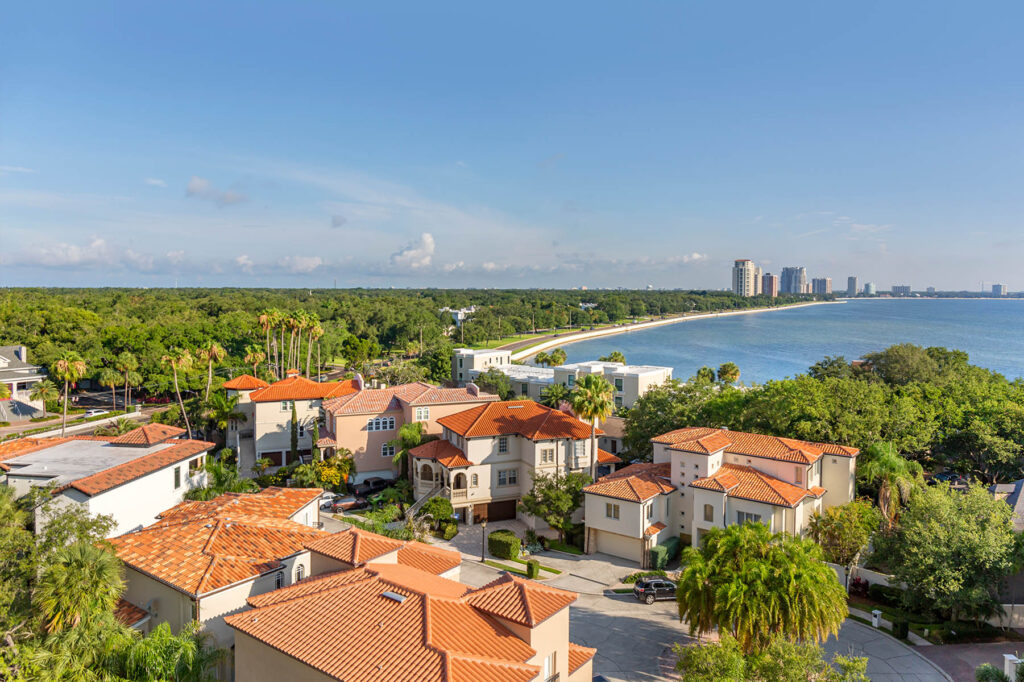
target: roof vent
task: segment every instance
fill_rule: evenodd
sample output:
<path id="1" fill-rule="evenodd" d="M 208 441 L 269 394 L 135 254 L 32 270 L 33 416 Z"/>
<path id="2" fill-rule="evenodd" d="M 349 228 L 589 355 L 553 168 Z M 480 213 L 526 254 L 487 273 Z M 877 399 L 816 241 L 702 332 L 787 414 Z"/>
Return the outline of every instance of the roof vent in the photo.
<path id="1" fill-rule="evenodd" d="M 480 390 L 477 384 L 471 382 L 467 383 L 465 388 L 469 394 L 475 396 L 479 396 Z"/>
<path id="2" fill-rule="evenodd" d="M 386 591 L 382 593 L 382 596 L 398 603 L 403 603 L 407 596 L 391 591 Z"/>

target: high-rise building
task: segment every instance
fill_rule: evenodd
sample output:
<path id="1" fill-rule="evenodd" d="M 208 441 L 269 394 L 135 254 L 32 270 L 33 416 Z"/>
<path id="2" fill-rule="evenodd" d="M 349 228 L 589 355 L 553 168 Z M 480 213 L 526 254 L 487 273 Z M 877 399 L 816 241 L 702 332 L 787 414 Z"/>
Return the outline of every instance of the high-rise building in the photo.
<path id="1" fill-rule="evenodd" d="M 1002 284 L 992 284 L 992 295 L 995 297 L 1001 297 L 1007 295 L 1007 289 L 1006 285 Z"/>
<path id="2" fill-rule="evenodd" d="M 732 273 L 732 290 L 736 295 L 747 297 L 756 295 L 759 283 L 755 281 L 759 269 L 755 266 L 754 262 L 748 259 L 739 259 L 734 262 Z"/>
<path id="3" fill-rule="evenodd" d="M 927 287 L 926 292 L 929 296 L 934 296 L 936 292 L 936 290 L 934 286 L 931 286 Z"/>
<path id="4" fill-rule="evenodd" d="M 823 278 L 814 278 L 812 281 L 812 286 L 811 293 L 816 294 L 832 294 L 832 280 L 828 276 Z"/>
<path id="5" fill-rule="evenodd" d="M 762 289 L 762 285 L 763 269 L 759 266 L 755 266 L 754 277 L 754 281 L 755 295 L 760 295 L 763 293 Z"/>
<path id="6" fill-rule="evenodd" d="M 892 285 L 892 296 L 902 296 L 906 297 L 911 295 L 911 285 Z"/>
<path id="7" fill-rule="evenodd" d="M 812 282 L 803 282 L 802 289 L 801 293 L 808 294 L 812 293 Z"/>
<path id="8" fill-rule="evenodd" d="M 763 295 L 775 297 L 779 294 L 779 277 L 770 273 L 765 273 L 761 279 L 762 284 L 761 286 Z"/>
<path id="9" fill-rule="evenodd" d="M 877 294 L 876 285 L 872 282 L 866 282 L 864 286 L 863 292 L 865 296 L 874 296 Z"/>
<path id="10" fill-rule="evenodd" d="M 806 267 L 784 267 L 781 274 L 779 283 L 780 293 L 789 294 L 796 294 L 805 293 L 805 285 L 807 282 Z"/>
<path id="11" fill-rule="evenodd" d="M 855 276 L 848 277 L 847 290 L 847 297 L 853 297 L 857 296 L 858 290 L 858 278 Z"/>

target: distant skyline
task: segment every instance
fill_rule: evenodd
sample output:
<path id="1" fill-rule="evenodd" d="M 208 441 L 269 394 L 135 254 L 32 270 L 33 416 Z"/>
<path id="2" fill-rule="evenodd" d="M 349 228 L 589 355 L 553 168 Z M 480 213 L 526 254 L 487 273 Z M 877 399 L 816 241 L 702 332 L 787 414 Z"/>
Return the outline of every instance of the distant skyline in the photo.
<path id="1" fill-rule="evenodd" d="M 464 2 L 436 4 L 244 3 L 17 3 L 5 8 L 0 63 L 0 285 L 74 286 L 340 286 L 728 288 L 732 261 L 750 257 L 767 272 L 802 264 L 810 277 L 857 278 L 885 291 L 895 284 L 973 291 L 1002 282 L 1012 291 L 1024 290 L 1024 192 L 1024 46 L 1018 37 L 1024 6 L 1006 1 L 982 6 L 869 2 L 856 3 L 521 3 L 511 6 Z"/>

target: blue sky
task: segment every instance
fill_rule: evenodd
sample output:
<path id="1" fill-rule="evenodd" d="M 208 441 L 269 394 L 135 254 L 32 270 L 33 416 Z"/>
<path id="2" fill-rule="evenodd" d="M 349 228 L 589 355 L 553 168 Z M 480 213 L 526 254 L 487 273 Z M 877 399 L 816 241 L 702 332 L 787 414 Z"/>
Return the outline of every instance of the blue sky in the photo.
<path id="1" fill-rule="evenodd" d="M 762 2 L 511 3 L 14 3 L 7 6 L 0 32 L 0 285 L 40 285 L 455 286 L 726 287 L 733 258 L 753 258 L 771 272 L 792 264 L 843 283 L 850 273 L 878 283 L 975 289 L 996 280 L 1024 290 L 1024 191 L 1024 42 L 1018 38 L 1024 12 L 1021 3 Z"/>

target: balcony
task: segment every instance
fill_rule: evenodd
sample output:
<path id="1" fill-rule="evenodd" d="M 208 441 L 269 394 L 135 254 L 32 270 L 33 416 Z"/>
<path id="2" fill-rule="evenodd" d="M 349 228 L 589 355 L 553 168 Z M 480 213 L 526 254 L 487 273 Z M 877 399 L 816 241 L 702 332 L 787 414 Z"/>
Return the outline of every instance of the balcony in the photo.
<path id="1" fill-rule="evenodd" d="M 453 501 L 464 501 L 468 499 L 468 489 L 451 489 L 450 492 L 450 499 Z"/>

